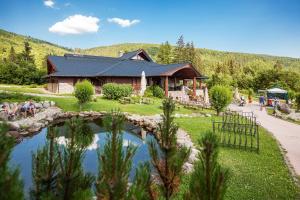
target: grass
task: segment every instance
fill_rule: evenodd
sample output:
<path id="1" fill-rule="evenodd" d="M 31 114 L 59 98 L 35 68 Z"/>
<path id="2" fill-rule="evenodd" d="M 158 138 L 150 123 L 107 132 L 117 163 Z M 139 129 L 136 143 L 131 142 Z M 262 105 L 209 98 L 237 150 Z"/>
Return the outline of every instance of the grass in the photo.
<path id="1" fill-rule="evenodd" d="M 146 115 L 150 115 L 161 114 L 162 112 L 161 106 L 162 100 L 160 99 L 154 99 L 154 103 L 152 104 L 122 104 L 115 100 L 109 100 L 102 97 L 98 97 L 96 102 L 92 102 L 88 103 L 85 105 L 83 105 L 83 111 L 91 111 L 89 110 L 98 111 L 110 111 L 113 109 L 118 109 L 118 108 L 123 112 L 127 112 L 135 114 Z M 53 97 L 44 97 L 46 98 L 40 97 L 43 99 L 48 100 L 52 100 L 56 102 L 57 106 L 61 108 L 65 111 L 79 111 L 79 107 L 76 98 L 72 97 L 59 97 L 61 98 Z M 178 113 L 182 114 L 201 113 L 206 113 L 213 114 L 214 112 L 213 110 L 203 109 L 204 110 L 198 109 L 196 110 L 184 108 L 183 106 L 179 106 L 180 109 L 175 112 Z"/>
<path id="2" fill-rule="evenodd" d="M 279 148 L 277 142 L 267 131 L 260 127 L 260 152 L 259 154 L 252 152 L 222 147 L 220 148 L 219 159 L 222 166 L 228 168 L 230 171 L 230 179 L 228 185 L 228 189 L 225 196 L 225 199 L 235 199 L 239 200 L 244 199 L 257 199 L 261 200 L 270 199 L 294 199 L 299 198 L 299 189 L 293 180 L 285 163 Z M 199 117 L 197 118 L 180 118 L 176 119 L 181 128 L 185 129 L 190 135 L 194 143 L 197 143 L 197 141 L 205 131 L 211 130 L 212 126 L 212 118 Z M 183 190 L 187 189 L 187 184 L 184 184 L 181 189 Z M 185 183 L 188 181 L 188 176 L 183 179 Z M 213 118 L 218 119 L 218 117 L 214 117 Z"/>
<path id="3" fill-rule="evenodd" d="M 46 93 L 43 91 L 41 86 L 30 86 L 24 85 L 26 86 L 9 85 L 5 85 L 1 84 L 0 86 L 0 90 L 5 91 L 12 92 L 27 93 L 44 94 Z"/>

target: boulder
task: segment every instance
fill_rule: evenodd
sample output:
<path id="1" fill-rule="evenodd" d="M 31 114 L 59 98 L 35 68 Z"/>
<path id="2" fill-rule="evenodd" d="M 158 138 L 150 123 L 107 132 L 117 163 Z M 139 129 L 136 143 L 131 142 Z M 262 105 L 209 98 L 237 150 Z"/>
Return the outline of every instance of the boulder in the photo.
<path id="1" fill-rule="evenodd" d="M 47 108 L 46 109 L 50 107 L 50 105 L 49 101 L 44 101 L 42 105 L 43 105 L 43 108 Z"/>
<path id="2" fill-rule="evenodd" d="M 0 120 L 8 121 L 6 120 L 8 120 L 8 116 L 7 113 L 3 112 L 0 112 Z"/>
<path id="3" fill-rule="evenodd" d="M 284 113 L 286 114 L 290 114 L 291 113 L 291 109 L 289 108 L 288 104 L 280 104 L 279 106 L 279 110 Z"/>
<path id="4" fill-rule="evenodd" d="M 40 103 L 34 103 L 35 108 L 38 109 L 44 108 L 42 107 L 44 106 Z"/>
<path id="5" fill-rule="evenodd" d="M 20 129 L 20 125 L 16 122 L 9 122 L 8 125 L 9 125 L 9 129 L 13 131 L 18 131 Z"/>

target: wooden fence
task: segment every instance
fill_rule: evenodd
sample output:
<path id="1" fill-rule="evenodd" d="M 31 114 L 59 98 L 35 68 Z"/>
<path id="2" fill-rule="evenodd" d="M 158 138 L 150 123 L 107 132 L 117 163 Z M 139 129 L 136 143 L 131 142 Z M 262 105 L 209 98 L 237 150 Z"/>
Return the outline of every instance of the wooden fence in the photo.
<path id="1" fill-rule="evenodd" d="M 256 118 L 252 112 L 241 112 L 225 111 L 222 117 L 222 121 L 213 121 L 213 132 L 219 136 L 220 142 L 223 146 L 233 147 L 235 148 L 253 150 L 259 152 L 259 126 L 257 122 L 256 123 Z"/>

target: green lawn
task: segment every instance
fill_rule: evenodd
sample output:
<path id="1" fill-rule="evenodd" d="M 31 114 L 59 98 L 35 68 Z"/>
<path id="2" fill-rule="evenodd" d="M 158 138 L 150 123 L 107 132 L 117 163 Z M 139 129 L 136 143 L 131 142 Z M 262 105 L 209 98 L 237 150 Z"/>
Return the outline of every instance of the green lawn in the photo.
<path id="1" fill-rule="evenodd" d="M 158 114 L 162 113 L 161 105 L 162 101 L 161 99 L 154 99 L 154 103 L 152 104 L 122 104 L 115 100 L 109 100 L 102 97 L 98 97 L 96 102 L 91 102 L 83 106 L 83 110 L 86 111 L 91 111 L 89 110 L 98 111 L 110 111 L 113 109 L 119 108 L 122 112 L 126 112 L 143 115 L 151 115 Z M 77 103 L 77 100 L 73 97 L 64 97 L 58 98 L 54 97 L 50 98 L 48 97 L 46 98 L 42 98 L 42 99 L 55 101 L 57 105 L 65 111 L 79 111 L 79 107 Z M 187 109 L 182 106 L 178 106 L 181 108 L 177 110 L 176 109 L 176 113 L 186 114 L 197 113 L 209 113 L 211 114 L 216 113 L 212 110 L 206 109 L 199 109 L 195 110 L 191 109 Z"/>
<path id="2" fill-rule="evenodd" d="M 0 90 L 5 91 L 11 92 L 28 93 L 42 94 L 46 93 L 42 90 L 42 86 L 36 86 L 38 87 L 26 85 L 24 86 L 10 85 L 6 85 L 0 84 Z"/>
<path id="3" fill-rule="evenodd" d="M 258 199 L 264 200 L 269 199 L 295 199 L 299 198 L 299 189 L 294 182 L 284 161 L 277 143 L 275 139 L 262 128 L 260 130 L 260 153 L 258 153 L 221 147 L 219 156 L 219 160 L 222 165 L 230 170 L 230 179 L 228 184 L 228 188 L 225 199 L 235 199 L 239 200 Z M 205 131 L 211 130 L 212 124 L 212 118 L 197 117 L 199 118 L 180 118 L 176 119 L 181 128 L 185 129 L 190 135 L 195 144 Z M 189 180 L 185 176 L 184 181 Z M 183 185 L 183 191 L 187 186 Z"/>

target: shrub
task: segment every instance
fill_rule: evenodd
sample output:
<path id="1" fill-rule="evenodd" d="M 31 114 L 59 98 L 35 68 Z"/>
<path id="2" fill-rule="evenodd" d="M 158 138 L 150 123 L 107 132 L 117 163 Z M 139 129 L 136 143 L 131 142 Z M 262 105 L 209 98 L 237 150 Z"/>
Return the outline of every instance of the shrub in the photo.
<path id="1" fill-rule="evenodd" d="M 210 91 L 211 102 L 213 107 L 217 112 L 218 116 L 220 112 L 224 110 L 224 108 L 228 106 L 232 99 L 232 96 L 231 91 L 229 87 L 217 85 L 217 86 L 212 87 Z"/>
<path id="2" fill-rule="evenodd" d="M 295 102 L 297 107 L 298 112 L 300 109 L 300 93 L 297 94 L 295 100 L 296 98 Z"/>
<path id="3" fill-rule="evenodd" d="M 165 94 L 164 95 L 164 90 L 157 85 L 152 85 L 154 86 L 147 87 L 146 91 L 145 92 L 144 96 L 149 97 L 154 97 L 163 98 Z"/>
<path id="4" fill-rule="evenodd" d="M 295 98 L 296 94 L 293 90 L 289 90 L 288 93 L 288 97 L 291 101 L 292 102 Z"/>
<path id="5" fill-rule="evenodd" d="M 133 90 L 132 86 L 128 84 L 120 84 L 112 83 L 108 83 L 103 85 L 103 94 L 106 98 L 111 99 L 112 99 L 116 100 L 124 97 L 128 97 L 132 94 Z"/>
<path id="6" fill-rule="evenodd" d="M 92 96 L 94 93 L 94 88 L 91 82 L 87 80 L 84 80 L 84 81 L 76 83 L 75 88 L 74 94 L 77 99 L 80 106 L 80 111 L 82 106 L 82 105 L 92 100 Z"/>

